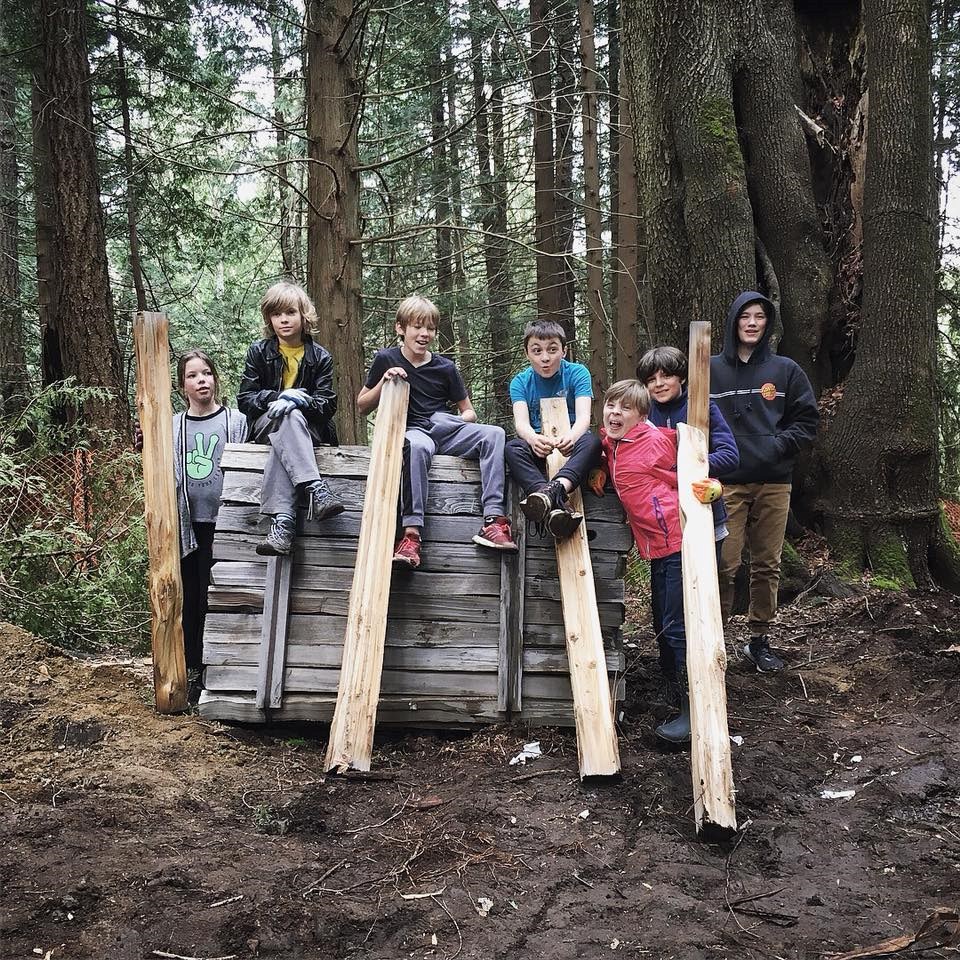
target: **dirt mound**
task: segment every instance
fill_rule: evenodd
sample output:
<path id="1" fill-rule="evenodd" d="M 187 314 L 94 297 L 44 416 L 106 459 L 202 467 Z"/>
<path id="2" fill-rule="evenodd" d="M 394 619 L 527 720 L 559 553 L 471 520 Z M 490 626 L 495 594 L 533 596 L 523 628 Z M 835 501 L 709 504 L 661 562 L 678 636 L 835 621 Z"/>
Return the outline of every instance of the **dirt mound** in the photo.
<path id="1" fill-rule="evenodd" d="M 624 782 L 586 789 L 577 781 L 576 743 L 570 732 L 492 727 L 467 736 L 415 735 L 378 740 L 371 775 L 334 778 L 322 774 L 325 729 L 253 730 L 154 714 L 149 666 L 141 661 L 80 661 L 13 629 L 0 627 L 0 890 L 0 957 L 96 958 L 199 957 L 541 958 L 779 956 L 803 959 L 914 930 L 936 904 L 956 902 L 960 882 L 960 659 L 956 600 L 945 595 L 873 594 L 785 608 L 775 642 L 792 666 L 776 676 L 759 676 L 739 657 L 743 627 L 734 623 L 729 635 L 728 699 L 740 835 L 726 846 L 703 845 L 693 836 L 689 756 L 654 750 L 649 730 L 663 710 L 652 644 L 641 626 L 628 639 L 628 696 L 620 723 Z M 525 767 L 508 762 L 529 738 L 539 738 L 545 756 Z"/>

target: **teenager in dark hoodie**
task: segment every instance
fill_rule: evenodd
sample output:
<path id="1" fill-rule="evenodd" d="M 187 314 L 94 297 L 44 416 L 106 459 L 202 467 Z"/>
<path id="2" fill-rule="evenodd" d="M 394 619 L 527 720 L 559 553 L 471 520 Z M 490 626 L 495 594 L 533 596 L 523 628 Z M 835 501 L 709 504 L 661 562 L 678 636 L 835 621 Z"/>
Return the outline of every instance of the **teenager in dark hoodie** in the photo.
<path id="1" fill-rule="evenodd" d="M 807 376 L 793 360 L 773 354 L 769 341 L 775 318 L 773 302 L 753 290 L 736 297 L 727 315 L 723 352 L 710 358 L 710 395 L 733 432 L 739 451 L 739 468 L 723 477 L 729 535 L 723 546 L 719 572 L 722 613 L 726 620 L 732 611 L 734 579 L 739 568 L 745 537 L 750 549 L 750 601 L 748 620 L 751 637 L 742 650 L 761 673 L 782 670 L 784 663 L 769 647 L 769 630 L 776 613 L 781 556 L 790 501 L 792 475 L 796 455 L 815 440 L 819 417 L 815 398 Z"/>

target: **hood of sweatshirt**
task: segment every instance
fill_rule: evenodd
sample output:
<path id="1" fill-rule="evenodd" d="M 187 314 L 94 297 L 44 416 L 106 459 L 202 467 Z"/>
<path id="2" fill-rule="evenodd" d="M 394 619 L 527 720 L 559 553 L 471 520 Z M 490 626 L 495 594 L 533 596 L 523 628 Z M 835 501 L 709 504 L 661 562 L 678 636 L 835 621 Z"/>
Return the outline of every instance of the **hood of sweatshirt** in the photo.
<path id="1" fill-rule="evenodd" d="M 730 361 L 735 361 L 738 356 L 738 342 L 737 319 L 746 306 L 753 303 L 761 303 L 767 315 L 767 323 L 761 339 L 751 355 L 749 363 L 759 362 L 771 354 L 769 340 L 775 324 L 776 312 L 774 305 L 768 298 L 756 291 L 746 291 L 735 299 L 729 309 L 724 330 L 724 344 L 723 355 Z"/>

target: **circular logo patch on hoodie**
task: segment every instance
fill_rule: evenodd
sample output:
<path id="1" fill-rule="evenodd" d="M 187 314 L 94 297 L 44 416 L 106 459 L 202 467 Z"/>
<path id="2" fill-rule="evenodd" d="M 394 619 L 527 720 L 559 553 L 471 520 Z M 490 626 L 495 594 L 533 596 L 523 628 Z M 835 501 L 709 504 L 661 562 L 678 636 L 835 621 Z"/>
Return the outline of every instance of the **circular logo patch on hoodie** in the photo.
<path id="1" fill-rule="evenodd" d="M 763 399 L 770 401 L 774 400 L 776 396 L 776 385 L 770 381 L 762 385 L 759 392 Z"/>

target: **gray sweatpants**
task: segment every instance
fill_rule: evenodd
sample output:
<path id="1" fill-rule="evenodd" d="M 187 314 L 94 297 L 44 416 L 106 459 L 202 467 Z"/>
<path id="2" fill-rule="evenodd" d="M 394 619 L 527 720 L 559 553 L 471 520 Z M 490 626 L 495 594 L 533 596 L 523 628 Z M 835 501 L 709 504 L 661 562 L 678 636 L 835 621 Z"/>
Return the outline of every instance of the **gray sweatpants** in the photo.
<path id="1" fill-rule="evenodd" d="M 504 516 L 504 458 L 505 432 L 498 426 L 466 422 L 456 415 L 440 411 L 431 416 L 429 427 L 408 429 L 405 434 L 404 459 L 401 494 L 401 522 L 404 527 L 423 527 L 424 511 L 428 487 L 428 472 L 434 454 L 445 454 L 479 461 L 481 476 L 481 492 L 484 516 Z"/>
<path id="2" fill-rule="evenodd" d="M 296 488 L 298 484 L 310 482 L 320 478 L 314 451 L 314 441 L 305 418 L 300 410 L 292 410 L 282 418 L 270 421 L 265 414 L 260 416 L 254 424 L 251 439 L 255 443 L 269 443 L 270 450 L 264 471 L 261 492 L 261 514 L 274 516 L 279 513 L 296 514 Z"/>

